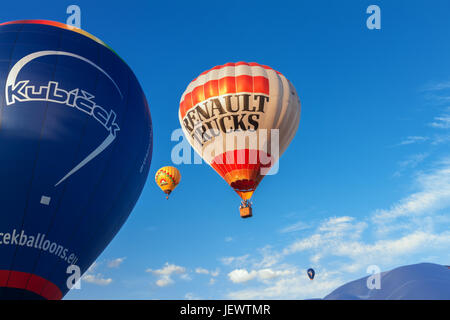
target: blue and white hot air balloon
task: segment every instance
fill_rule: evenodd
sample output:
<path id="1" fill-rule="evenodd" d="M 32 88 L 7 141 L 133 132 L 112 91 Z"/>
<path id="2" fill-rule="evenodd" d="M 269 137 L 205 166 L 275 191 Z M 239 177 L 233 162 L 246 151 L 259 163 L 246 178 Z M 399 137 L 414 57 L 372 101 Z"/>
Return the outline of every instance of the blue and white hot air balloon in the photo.
<path id="1" fill-rule="evenodd" d="M 315 276 L 315 270 L 311 268 L 310 267 L 307 271 L 307 274 L 310 280 L 313 280 Z"/>
<path id="2" fill-rule="evenodd" d="M 0 294 L 0 298 L 13 299 L 60 299 L 69 291 L 67 267 L 76 266 L 83 273 L 100 254 L 125 222 L 140 195 L 148 174 L 152 155 L 152 125 L 150 113 L 144 93 L 132 71 L 120 57 L 100 40 L 81 30 L 56 22 L 37 20 L 7 22 L 0 25 Z"/>

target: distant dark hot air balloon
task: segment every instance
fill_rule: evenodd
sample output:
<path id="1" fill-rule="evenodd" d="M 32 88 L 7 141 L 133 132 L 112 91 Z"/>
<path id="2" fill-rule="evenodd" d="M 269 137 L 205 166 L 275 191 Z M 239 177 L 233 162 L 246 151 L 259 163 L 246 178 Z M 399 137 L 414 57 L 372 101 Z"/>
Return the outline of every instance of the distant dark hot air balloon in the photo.
<path id="1" fill-rule="evenodd" d="M 147 177 L 152 156 L 152 125 L 150 113 L 144 93 L 132 71 L 120 57 L 100 40 L 84 31 L 61 23 L 41 20 L 26 20 L 0 24 L 0 106 L 0 206 L 0 299 L 61 299 L 69 289 L 68 278 L 72 274 L 70 266 L 78 267 L 82 274 L 100 254 L 123 225 L 137 201 Z"/>
<path id="2" fill-rule="evenodd" d="M 310 280 L 313 280 L 315 276 L 315 272 L 314 269 L 311 268 L 307 270 L 308 278 L 309 276 Z"/>

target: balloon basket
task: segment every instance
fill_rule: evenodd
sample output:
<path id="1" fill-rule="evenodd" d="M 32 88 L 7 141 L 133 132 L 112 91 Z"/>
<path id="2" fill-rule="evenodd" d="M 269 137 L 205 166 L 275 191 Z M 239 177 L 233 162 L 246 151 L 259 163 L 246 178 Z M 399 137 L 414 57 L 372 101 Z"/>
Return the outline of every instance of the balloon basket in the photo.
<path id="1" fill-rule="evenodd" d="M 249 206 L 245 207 L 241 207 L 240 210 L 240 214 L 241 218 L 248 218 L 252 217 L 252 208 Z"/>

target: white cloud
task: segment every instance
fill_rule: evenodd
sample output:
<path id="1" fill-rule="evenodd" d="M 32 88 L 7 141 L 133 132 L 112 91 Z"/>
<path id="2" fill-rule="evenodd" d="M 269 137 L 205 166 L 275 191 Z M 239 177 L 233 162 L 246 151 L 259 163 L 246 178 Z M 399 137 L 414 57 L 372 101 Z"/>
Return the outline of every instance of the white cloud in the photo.
<path id="1" fill-rule="evenodd" d="M 403 236 L 390 239 L 375 240 L 371 243 L 363 242 L 360 231 L 365 228 L 358 222 L 349 223 L 354 220 L 349 217 L 342 217 L 340 218 L 331 218 L 320 225 L 316 232 L 308 237 L 296 241 L 283 250 L 283 254 L 286 256 L 302 252 L 306 252 L 312 254 L 309 260 L 316 263 L 326 257 L 339 257 L 349 259 L 349 264 L 341 268 L 342 271 L 350 271 L 354 272 L 360 270 L 365 266 L 372 264 L 391 264 L 395 262 L 401 263 L 403 258 L 418 252 L 426 252 L 430 250 L 443 250 L 450 245 L 450 232 L 434 233 L 430 231 L 418 230 L 413 231 Z M 336 230 L 332 230 L 331 225 L 336 225 Z M 342 227 L 343 224 L 350 224 L 350 226 Z"/>
<path id="2" fill-rule="evenodd" d="M 196 273 L 201 274 L 209 274 L 209 270 L 199 267 L 200 268 L 196 268 L 195 271 Z"/>
<path id="3" fill-rule="evenodd" d="M 343 283 L 341 279 L 335 275 L 324 272 L 319 280 L 310 281 L 306 275 L 296 273 L 283 277 L 277 278 L 272 281 L 266 282 L 266 286 L 258 286 L 241 290 L 232 291 L 227 294 L 227 298 L 232 299 L 246 299 L 250 300 L 257 299 L 292 299 L 321 298 Z"/>
<path id="4" fill-rule="evenodd" d="M 162 276 L 156 281 L 156 285 L 160 286 L 158 287 L 163 287 L 173 283 L 175 282 L 168 276 Z"/>
<path id="5" fill-rule="evenodd" d="M 124 257 L 120 258 L 117 258 L 113 260 L 110 260 L 107 264 L 108 267 L 111 268 L 118 268 L 123 262 L 126 258 Z"/>
<path id="6" fill-rule="evenodd" d="M 172 279 L 172 275 L 177 274 L 181 276 L 179 277 L 185 280 L 190 280 L 189 275 L 186 274 L 186 268 L 173 264 L 169 264 L 167 261 L 164 266 L 164 267 L 155 270 L 149 269 L 145 271 L 153 274 L 157 276 L 159 276 L 159 278 L 156 282 L 157 286 L 163 287 L 168 285 L 174 283 L 174 280 Z"/>
<path id="7" fill-rule="evenodd" d="M 355 218 L 347 216 L 343 216 L 341 217 L 332 217 L 327 219 L 320 224 L 316 232 L 308 237 L 295 241 L 283 250 L 283 255 L 290 255 L 299 252 L 321 248 L 329 247 L 338 240 L 347 238 L 350 239 L 360 239 L 362 232 L 369 226 L 364 222 L 355 222 Z"/>
<path id="8" fill-rule="evenodd" d="M 183 267 L 172 264 L 170 264 L 167 262 L 166 262 L 163 268 L 155 270 L 149 269 L 146 270 L 146 272 L 150 272 L 156 275 L 170 275 L 174 273 L 177 274 L 181 274 L 186 272 L 186 269 Z"/>
<path id="9" fill-rule="evenodd" d="M 85 274 L 82 278 L 83 281 L 87 281 L 86 282 L 104 286 L 107 285 L 109 285 L 112 281 L 112 279 L 110 278 L 104 278 L 102 274 L 100 273 L 96 274 Z"/>
<path id="10" fill-rule="evenodd" d="M 204 268 L 199 267 L 195 269 L 195 271 L 197 274 L 201 274 L 210 275 L 213 277 L 217 277 L 219 275 L 220 271 L 221 270 L 217 269 L 213 271 L 208 270 Z"/>
<path id="11" fill-rule="evenodd" d="M 81 280 L 90 283 L 103 286 L 108 285 L 113 282 L 111 278 L 106 278 L 100 273 L 95 273 L 96 270 L 100 263 L 94 262 L 88 269 L 82 277 Z"/>
<path id="12" fill-rule="evenodd" d="M 253 270 L 249 272 L 245 269 L 236 269 L 227 274 L 229 278 L 233 283 L 241 283 L 256 279 L 263 281 L 263 280 L 267 280 L 278 277 L 288 275 L 294 272 L 291 270 L 273 270 L 269 268 L 265 268 L 267 269 Z"/>
<path id="13" fill-rule="evenodd" d="M 234 283 L 239 283 L 246 282 L 256 277 L 256 273 L 255 271 L 253 274 L 251 274 L 245 269 L 236 269 L 234 270 L 228 274 L 229 279 Z"/>

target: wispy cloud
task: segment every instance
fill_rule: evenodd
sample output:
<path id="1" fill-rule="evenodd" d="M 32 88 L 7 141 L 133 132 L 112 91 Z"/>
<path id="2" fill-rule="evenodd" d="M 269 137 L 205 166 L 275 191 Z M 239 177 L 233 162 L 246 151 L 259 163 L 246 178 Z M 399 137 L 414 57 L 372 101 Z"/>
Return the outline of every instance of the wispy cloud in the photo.
<path id="1" fill-rule="evenodd" d="M 429 140 L 429 137 L 419 136 L 408 136 L 408 137 L 401 141 L 397 146 L 409 145 L 417 143 L 425 142 L 425 141 Z"/>
<path id="2" fill-rule="evenodd" d="M 434 169 L 427 173 L 419 173 L 415 179 L 415 183 L 418 187 L 418 191 L 413 193 L 394 204 L 388 209 L 381 209 L 376 211 L 373 217 L 373 222 L 378 223 L 385 223 L 386 221 L 405 216 L 414 216 L 432 212 L 450 206 L 450 158 L 439 162 Z"/>
<path id="3" fill-rule="evenodd" d="M 450 89 L 450 81 L 443 81 L 445 82 L 441 82 L 429 84 L 423 87 L 422 91 L 439 91 L 443 90 Z"/>
<path id="4" fill-rule="evenodd" d="M 245 264 L 250 255 L 248 254 L 245 255 L 236 257 L 231 256 L 229 257 L 224 257 L 220 259 L 223 265 L 233 265 L 237 266 Z"/>
<path id="5" fill-rule="evenodd" d="M 302 221 L 299 221 L 291 225 L 287 226 L 280 230 L 280 233 L 289 233 L 304 230 L 309 228 L 309 225 Z"/>
<path id="6" fill-rule="evenodd" d="M 449 129 L 450 127 L 450 114 L 445 114 L 434 118 L 434 121 L 430 123 L 430 126 L 441 129 Z"/>
<path id="7" fill-rule="evenodd" d="M 127 257 L 120 257 L 122 258 L 118 258 L 108 261 L 107 266 L 110 268 L 117 268 L 123 263 L 126 258 Z"/>
<path id="8" fill-rule="evenodd" d="M 406 158 L 406 159 L 401 161 L 398 163 L 399 167 L 399 168 L 394 174 L 395 177 L 401 176 L 404 172 L 405 170 L 409 169 L 413 169 L 415 168 L 426 159 L 431 155 L 427 152 L 423 152 L 425 153 L 420 153 L 411 155 Z"/>
<path id="9" fill-rule="evenodd" d="M 414 168 L 423 161 L 429 156 L 429 153 L 419 153 L 408 157 L 407 159 L 400 162 L 399 161 L 399 166 L 403 168 L 407 167 L 410 168 Z"/>

